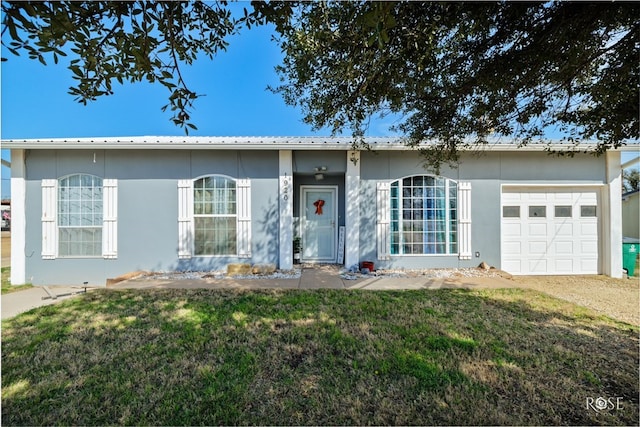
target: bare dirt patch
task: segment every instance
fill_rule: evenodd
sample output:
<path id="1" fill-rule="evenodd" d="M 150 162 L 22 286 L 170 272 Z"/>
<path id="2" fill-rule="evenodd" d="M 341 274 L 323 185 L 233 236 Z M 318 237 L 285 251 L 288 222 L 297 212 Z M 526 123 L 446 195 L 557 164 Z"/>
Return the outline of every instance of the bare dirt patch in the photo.
<path id="1" fill-rule="evenodd" d="M 622 279 L 616 279 L 605 276 L 582 275 L 584 276 L 513 276 L 512 280 L 517 287 L 537 290 L 588 308 L 622 321 L 636 325 L 640 325 L 640 278 Z"/>

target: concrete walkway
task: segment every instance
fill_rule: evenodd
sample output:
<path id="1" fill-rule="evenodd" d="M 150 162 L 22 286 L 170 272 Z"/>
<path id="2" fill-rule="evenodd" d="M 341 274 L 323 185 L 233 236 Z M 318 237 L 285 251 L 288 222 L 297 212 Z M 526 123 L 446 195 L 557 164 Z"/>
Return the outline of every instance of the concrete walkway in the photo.
<path id="1" fill-rule="evenodd" d="M 52 286 L 46 287 L 37 286 L 1 295 L 1 311 L 0 316 L 2 320 L 10 318 L 34 308 L 50 305 L 77 295 L 83 292 L 85 288 L 64 286 Z M 47 291 L 48 289 L 55 298 L 53 298 Z"/>
<path id="2" fill-rule="evenodd" d="M 179 280 L 144 278 L 126 280 L 109 287 L 113 289 L 133 289 L 166 288 L 177 289 L 200 288 L 218 289 L 222 288 L 267 289 L 346 289 L 391 290 L 461 288 L 497 288 L 514 287 L 514 282 L 500 277 L 469 277 L 431 278 L 426 276 L 410 278 L 406 277 L 370 276 L 353 280 L 343 279 L 340 274 L 341 266 L 329 265 L 319 265 L 311 267 L 303 267 L 300 278 L 294 279 L 233 279 L 229 278 L 215 279 L 195 279 Z"/>
<path id="3" fill-rule="evenodd" d="M 332 265 L 320 265 L 311 267 L 303 267 L 300 278 L 290 279 L 234 279 L 230 278 L 184 279 L 175 280 L 156 278 L 141 278 L 124 280 L 106 289 L 326 289 L 379 290 L 436 289 L 475 288 L 497 288 L 514 287 L 514 282 L 500 277 L 464 277 L 442 278 L 417 277 L 413 278 L 374 276 L 352 280 L 343 279 L 340 275 L 340 267 Z M 41 287 L 37 286 L 24 290 L 2 295 L 1 319 L 7 319 L 34 308 L 52 304 L 74 296 L 84 291 L 82 287 L 58 286 Z M 50 297 L 50 293 L 57 296 L 56 300 Z"/>

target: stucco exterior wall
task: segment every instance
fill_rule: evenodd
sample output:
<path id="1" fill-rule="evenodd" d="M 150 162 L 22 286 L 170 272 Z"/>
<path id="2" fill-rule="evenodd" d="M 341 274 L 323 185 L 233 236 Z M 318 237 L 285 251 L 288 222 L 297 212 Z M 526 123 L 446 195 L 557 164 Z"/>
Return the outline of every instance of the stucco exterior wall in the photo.
<path id="1" fill-rule="evenodd" d="M 26 228 L 25 233 L 26 280 L 35 284 L 104 285 L 105 279 L 138 270 L 168 271 L 173 270 L 223 270 L 229 262 L 278 263 L 280 246 L 279 201 L 279 154 L 277 150 L 147 150 L 28 150 L 25 157 Z M 555 157 L 539 152 L 488 152 L 481 154 L 463 154 L 457 167 L 443 166 L 440 175 L 455 181 L 471 182 L 471 260 L 462 260 L 456 255 L 393 256 L 387 261 L 377 260 L 376 223 L 376 185 L 379 180 L 390 181 L 417 174 L 429 174 L 416 152 L 393 151 L 363 152 L 359 162 L 359 260 L 373 261 L 378 268 L 472 267 L 483 261 L 500 268 L 501 187 L 506 184 L 534 184 L 599 185 L 606 184 L 605 162 L 600 158 L 584 155 L 569 158 Z M 41 181 L 77 173 L 85 173 L 118 180 L 118 259 L 91 258 L 41 259 L 42 233 L 41 227 L 42 199 Z M 237 179 L 251 179 L 251 260 L 232 257 L 196 257 L 178 260 L 178 179 L 193 179 L 210 174 L 221 174 Z M 292 162 L 294 200 L 293 217 L 298 216 L 300 185 L 338 185 L 338 225 L 345 225 L 345 177 L 347 158 L 345 151 L 293 151 Z M 327 166 L 326 179 L 316 182 L 313 176 L 314 167 Z"/>
<path id="2" fill-rule="evenodd" d="M 439 175 L 453 180 L 471 182 L 472 239 L 472 260 L 460 260 L 457 255 L 429 255 L 391 256 L 391 260 L 378 260 L 376 246 L 376 180 L 395 180 L 412 175 L 432 173 L 424 168 L 418 153 L 412 152 L 388 151 L 373 153 L 365 152 L 361 153 L 361 232 L 360 239 L 361 259 L 374 261 L 379 268 L 425 268 L 448 267 L 455 268 L 476 267 L 482 260 L 493 266 L 500 267 L 501 188 L 503 184 L 600 185 L 605 182 L 606 169 L 603 159 L 588 155 L 577 155 L 573 158 L 551 156 L 546 153 L 530 152 L 525 153 L 503 152 L 463 153 L 456 167 L 443 165 Z"/>
<path id="3" fill-rule="evenodd" d="M 62 284 L 75 285 L 87 282 L 94 285 L 104 285 L 106 278 L 116 277 L 127 272 L 142 270 L 162 271 L 185 270 L 222 269 L 230 262 L 247 261 L 232 257 L 195 257 L 179 260 L 177 255 L 178 241 L 178 179 L 193 179 L 210 174 L 222 174 L 238 179 L 251 178 L 252 262 L 277 263 L 278 245 L 278 153 L 274 151 L 183 151 L 151 150 L 99 151 L 89 151 L 61 150 L 29 151 L 26 161 L 26 280 L 36 284 Z M 88 173 L 104 178 L 118 178 L 118 259 L 88 258 L 61 258 L 46 260 L 41 258 L 42 234 L 40 219 L 42 210 L 41 179 L 56 178 L 75 173 Z"/>

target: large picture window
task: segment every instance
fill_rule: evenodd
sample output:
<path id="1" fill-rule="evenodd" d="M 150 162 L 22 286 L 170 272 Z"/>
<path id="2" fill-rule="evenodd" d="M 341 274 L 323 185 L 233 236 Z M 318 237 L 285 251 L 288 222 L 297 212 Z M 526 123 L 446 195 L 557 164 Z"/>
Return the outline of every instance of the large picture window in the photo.
<path id="1" fill-rule="evenodd" d="M 95 176 L 83 174 L 75 174 L 58 180 L 58 210 L 57 214 L 58 224 L 58 255 L 62 257 L 93 257 L 102 255 L 103 209 L 103 182 L 101 178 Z"/>
<path id="2" fill-rule="evenodd" d="M 194 255 L 237 255 L 237 220 L 236 197 L 236 181 L 222 176 L 208 176 L 196 180 L 193 185 L 194 221 Z"/>
<path id="3" fill-rule="evenodd" d="M 411 176 L 392 182 L 390 186 L 390 250 L 392 255 L 427 254 L 458 254 L 458 203 L 457 199 L 458 189 L 457 183 L 446 178 L 430 176 Z"/>

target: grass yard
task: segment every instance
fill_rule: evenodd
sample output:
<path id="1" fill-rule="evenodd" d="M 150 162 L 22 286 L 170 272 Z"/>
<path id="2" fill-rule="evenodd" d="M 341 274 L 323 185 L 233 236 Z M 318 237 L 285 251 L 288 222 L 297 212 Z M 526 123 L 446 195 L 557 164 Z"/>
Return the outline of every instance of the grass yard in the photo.
<path id="1" fill-rule="evenodd" d="M 101 290 L 20 315 L 2 323 L 2 425 L 232 425 L 245 424 L 278 425 L 443 425 L 489 424 L 550 425 L 635 425 L 638 421 L 638 328 L 600 316 L 589 310 L 531 290 L 455 290 L 386 292 L 330 290 L 305 291 L 161 290 L 147 291 Z"/>
<path id="2" fill-rule="evenodd" d="M 12 286 L 10 280 L 10 267 L 2 267 L 0 271 L 1 273 L 1 293 L 4 294 L 13 292 L 21 290 L 32 287 L 33 286 L 29 284 L 25 285 Z"/>

